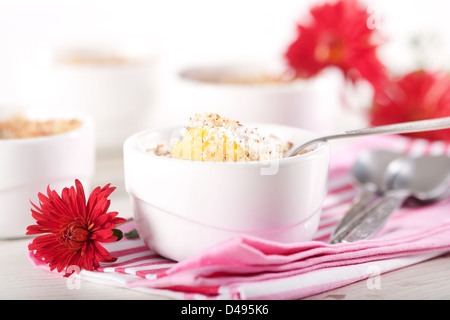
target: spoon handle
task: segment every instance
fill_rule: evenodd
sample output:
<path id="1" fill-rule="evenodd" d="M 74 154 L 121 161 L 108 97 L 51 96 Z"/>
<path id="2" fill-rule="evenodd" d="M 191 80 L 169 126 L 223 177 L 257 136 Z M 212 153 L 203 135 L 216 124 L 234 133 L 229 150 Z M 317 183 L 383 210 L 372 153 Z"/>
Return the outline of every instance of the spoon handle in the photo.
<path id="1" fill-rule="evenodd" d="M 293 148 L 286 153 L 284 157 L 289 157 L 297 154 L 308 146 L 321 141 L 326 141 L 334 139 L 379 134 L 391 134 L 408 133 L 437 130 L 450 128 L 450 117 L 445 117 L 443 118 L 439 118 L 427 120 L 414 121 L 368 128 L 355 130 L 345 131 L 344 133 L 325 136 L 314 139 Z"/>
<path id="2" fill-rule="evenodd" d="M 442 129 L 450 128 L 450 117 L 444 117 L 446 118 L 441 118 L 408 122 L 401 123 L 381 126 L 369 128 L 354 130 L 347 131 L 344 133 L 351 135 L 358 135 L 381 134 L 406 133 L 420 132 L 423 131 L 430 131 Z"/>
<path id="3" fill-rule="evenodd" d="M 364 213 L 357 217 L 343 228 L 334 238 L 330 240 L 330 243 L 334 244 L 342 242 L 353 242 L 359 240 L 366 239 L 374 235 L 381 228 L 396 209 L 403 203 L 407 196 L 406 194 L 391 193 L 393 194 L 387 194 L 381 198 L 371 207 L 367 209 Z"/>
<path id="4" fill-rule="evenodd" d="M 364 212 L 364 210 L 369 204 L 373 198 L 375 194 L 375 190 L 370 188 L 362 188 L 362 189 L 357 196 L 353 202 L 351 208 L 347 211 L 334 230 L 330 238 L 332 239 L 339 233 L 341 229 L 351 221 Z"/>

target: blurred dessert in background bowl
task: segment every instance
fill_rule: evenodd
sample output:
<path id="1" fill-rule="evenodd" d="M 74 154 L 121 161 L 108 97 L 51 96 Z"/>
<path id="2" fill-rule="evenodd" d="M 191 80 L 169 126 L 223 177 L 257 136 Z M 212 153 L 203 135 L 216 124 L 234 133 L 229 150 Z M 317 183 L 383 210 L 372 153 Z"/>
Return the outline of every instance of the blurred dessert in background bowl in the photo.
<path id="1" fill-rule="evenodd" d="M 186 259 L 209 247 L 233 237 L 249 236 L 284 242 L 294 242 L 310 240 L 317 230 L 328 177 L 329 148 L 326 142 L 303 154 L 283 159 L 283 154 L 294 144 L 316 135 L 312 132 L 289 126 L 266 124 L 245 125 L 212 113 L 193 116 L 185 127 L 179 127 L 139 132 L 128 138 L 124 145 L 125 184 L 133 205 L 136 226 L 143 241 L 151 248 L 163 256 L 177 261 Z"/>
<path id="2" fill-rule="evenodd" d="M 156 56 L 145 48 L 137 46 L 92 44 L 85 45 L 67 45 L 52 49 L 50 66 L 52 92 L 49 99 L 50 103 L 66 110 L 80 111 L 91 115 L 96 123 L 96 144 L 99 157 L 121 155 L 123 141 L 136 130 L 142 130 L 149 127 L 152 111 L 152 107 L 156 98 Z"/>
<path id="3" fill-rule="evenodd" d="M 309 79 L 297 79 L 285 72 L 283 68 L 254 62 L 254 63 L 216 64 L 203 65 L 181 68 L 173 77 L 173 89 L 177 94 L 168 96 L 168 110 L 171 115 L 175 114 L 179 123 L 194 113 L 214 112 L 240 121 L 270 123 L 294 126 L 318 133 L 322 133 L 333 130 L 335 115 L 340 111 L 341 103 L 342 75 L 335 70 L 328 70 L 316 77 Z"/>
<path id="4" fill-rule="evenodd" d="M 0 238 L 4 239 L 21 237 L 25 236 L 27 226 L 35 222 L 31 215 L 32 202 L 39 205 L 38 193 L 46 193 L 48 185 L 59 192 L 68 185 L 72 185 L 77 178 L 88 188 L 95 171 L 95 155 L 94 124 L 92 118 L 79 112 L 65 112 L 39 108 L 25 109 L 14 107 L 0 107 L 0 207 L 2 208 L 0 216 Z"/>

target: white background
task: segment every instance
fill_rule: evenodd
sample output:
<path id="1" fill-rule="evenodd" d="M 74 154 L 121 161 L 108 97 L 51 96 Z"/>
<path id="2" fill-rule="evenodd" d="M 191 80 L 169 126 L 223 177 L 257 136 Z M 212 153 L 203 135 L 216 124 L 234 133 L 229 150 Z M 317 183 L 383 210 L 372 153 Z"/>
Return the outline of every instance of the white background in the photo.
<path id="1" fill-rule="evenodd" d="M 61 43 L 70 44 L 76 43 L 140 41 L 151 47 L 159 54 L 161 63 L 171 65 L 186 64 L 192 61 L 206 61 L 242 59 L 276 59 L 281 57 L 286 47 L 295 35 L 295 25 L 305 14 L 310 4 L 318 1 L 306 0 L 229 0 L 225 1 L 211 0 L 149 0 L 145 1 L 133 0 L 94 0 L 12 1 L 0 0 L 0 104 L 28 103 L 39 99 L 39 74 L 35 72 L 36 53 L 42 47 Z M 427 47 L 429 66 L 443 68 L 449 66 L 450 21 L 448 14 L 450 7 L 449 2 L 444 0 L 427 0 L 405 1 L 372 0 L 367 2 L 382 19 L 380 29 L 388 41 L 380 53 L 384 61 L 392 70 L 403 71 L 416 67 L 417 57 L 412 54 L 410 43 L 414 35 L 421 34 L 432 39 Z"/>

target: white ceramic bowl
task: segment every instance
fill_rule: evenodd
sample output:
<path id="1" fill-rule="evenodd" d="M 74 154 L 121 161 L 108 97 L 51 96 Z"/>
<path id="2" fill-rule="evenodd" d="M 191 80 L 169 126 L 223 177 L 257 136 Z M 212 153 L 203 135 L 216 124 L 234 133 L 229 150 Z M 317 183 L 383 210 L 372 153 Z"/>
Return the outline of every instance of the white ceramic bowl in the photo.
<path id="1" fill-rule="evenodd" d="M 31 224 L 36 224 L 31 215 L 31 206 L 30 201 L 38 205 L 39 201 L 37 196 L 39 192 L 46 194 L 47 186 L 59 192 L 65 187 L 74 186 L 74 180 L 79 179 L 89 191 L 89 184 L 95 170 L 95 155 L 94 124 L 91 118 L 85 115 L 56 112 L 56 111 L 36 109 L 22 110 L 15 108 L 0 108 L 0 119 L 5 119 L 19 112 L 28 118 L 37 120 L 52 119 L 77 119 L 81 121 L 82 126 L 74 130 L 64 133 L 41 137 L 22 139 L 0 139 L 0 239 L 24 237 L 26 232 L 26 227 Z"/>
<path id="2" fill-rule="evenodd" d="M 49 103 L 55 104 L 67 110 L 77 110 L 93 117 L 96 125 L 96 144 L 98 157 L 121 156 L 123 143 L 126 138 L 138 130 L 143 130 L 148 127 L 152 116 L 156 95 L 157 77 L 155 56 L 149 52 L 142 52 L 134 53 L 126 47 L 92 46 L 85 46 L 54 49 L 54 63 L 50 69 L 53 89 L 50 94 Z M 106 59 L 114 54 L 127 60 L 123 62 L 90 63 L 86 62 L 72 63 L 64 61 L 64 57 L 76 54 Z"/>
<path id="3" fill-rule="evenodd" d="M 237 63 L 226 65 L 214 64 L 181 69 L 174 77 L 172 83 L 174 95 L 168 91 L 166 109 L 172 119 L 176 116 L 176 123 L 180 123 L 195 113 L 214 112 L 226 117 L 244 122 L 272 123 L 299 127 L 320 134 L 334 131 L 335 117 L 341 109 L 341 103 L 342 75 L 334 70 L 328 70 L 316 78 L 277 83 L 262 83 L 238 84 L 222 83 L 213 79 L 220 79 L 225 74 L 240 76 L 247 74 L 252 77 L 262 74 L 277 74 L 273 68 L 258 64 L 244 64 Z M 213 81 L 203 81 L 204 77 Z"/>
<path id="4" fill-rule="evenodd" d="M 329 146 L 325 142 L 309 153 L 295 157 L 262 162 L 222 163 L 190 161 L 158 156 L 143 151 L 138 147 L 143 141 L 167 144 L 175 128 L 161 130 L 140 132 L 127 139 L 124 145 L 124 157 L 125 185 L 133 203 L 136 226 L 141 237 L 148 246 L 163 256 L 178 261 L 190 257 L 215 244 L 235 236 L 246 235 L 284 242 L 294 242 L 310 240 L 317 230 L 327 186 L 329 158 Z M 262 130 L 267 130 L 281 138 L 295 143 L 316 135 L 298 128 L 276 125 L 254 125 Z"/>

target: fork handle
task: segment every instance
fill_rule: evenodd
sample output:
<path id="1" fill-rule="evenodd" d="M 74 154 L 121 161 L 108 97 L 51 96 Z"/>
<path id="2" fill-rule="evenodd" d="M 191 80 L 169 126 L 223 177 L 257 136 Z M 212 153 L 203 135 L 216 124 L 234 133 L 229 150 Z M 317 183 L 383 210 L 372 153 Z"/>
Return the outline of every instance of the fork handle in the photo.
<path id="1" fill-rule="evenodd" d="M 355 241 L 369 238 L 378 232 L 386 222 L 389 218 L 402 204 L 406 198 L 406 196 L 390 195 L 386 195 L 374 204 L 364 215 L 364 219 L 363 219 L 343 237 L 341 238 L 341 242 L 353 242 Z"/>
<path id="2" fill-rule="evenodd" d="M 375 189 L 373 188 L 364 187 L 358 194 L 354 200 L 349 210 L 348 210 L 335 228 L 330 238 L 331 240 L 338 234 L 341 229 L 351 221 L 360 215 L 364 213 L 364 209 L 369 205 L 375 194 Z"/>
<path id="3" fill-rule="evenodd" d="M 351 242 L 368 238 L 375 234 L 384 224 L 395 210 L 402 204 L 407 197 L 407 194 L 403 193 L 391 192 L 392 193 L 387 192 L 386 194 L 375 202 L 373 206 L 367 208 L 341 229 L 329 242 L 333 244 L 343 242 Z"/>

